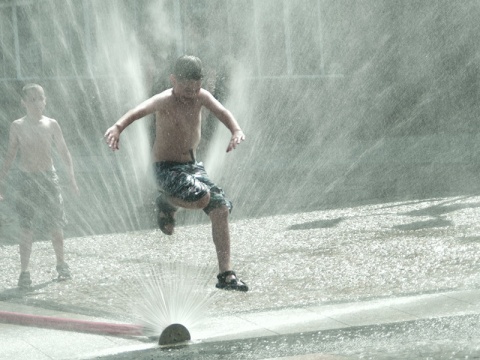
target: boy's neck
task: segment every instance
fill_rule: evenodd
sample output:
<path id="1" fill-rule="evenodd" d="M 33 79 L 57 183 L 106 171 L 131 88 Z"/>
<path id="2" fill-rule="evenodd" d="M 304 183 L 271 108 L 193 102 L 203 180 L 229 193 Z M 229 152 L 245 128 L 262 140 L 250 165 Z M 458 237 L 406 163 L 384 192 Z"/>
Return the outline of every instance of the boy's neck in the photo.
<path id="1" fill-rule="evenodd" d="M 32 122 L 37 122 L 43 118 L 43 114 L 28 114 L 27 112 L 27 115 L 25 117 L 27 121 Z"/>
<path id="2" fill-rule="evenodd" d="M 175 92 L 173 88 L 172 89 L 172 94 L 175 100 L 185 105 L 190 105 L 195 103 L 197 99 L 195 98 L 189 98 L 180 96 Z"/>

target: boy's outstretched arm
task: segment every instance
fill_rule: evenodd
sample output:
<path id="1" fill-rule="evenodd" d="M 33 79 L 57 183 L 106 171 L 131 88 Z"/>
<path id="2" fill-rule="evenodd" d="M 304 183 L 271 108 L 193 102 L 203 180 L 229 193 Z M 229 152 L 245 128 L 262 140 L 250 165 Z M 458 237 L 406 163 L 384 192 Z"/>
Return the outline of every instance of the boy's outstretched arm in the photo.
<path id="1" fill-rule="evenodd" d="M 135 121 L 143 117 L 156 111 L 160 100 L 159 93 L 151 98 L 143 102 L 123 115 L 114 125 L 107 129 L 104 135 L 105 140 L 110 148 L 114 151 L 119 149 L 120 133 L 128 126 Z"/>
<path id="2" fill-rule="evenodd" d="M 241 129 L 233 132 L 232 131 L 232 136 L 231 138 L 228 146 L 226 152 L 229 152 L 236 148 L 236 146 L 245 140 L 245 135 Z"/>
<path id="3" fill-rule="evenodd" d="M 229 152 L 236 148 L 236 146 L 245 140 L 245 135 L 241 129 L 238 123 L 232 113 L 227 109 L 216 99 L 208 92 L 206 91 L 203 93 L 204 99 L 203 105 L 210 110 L 230 131 L 232 135 L 226 151 Z"/>
<path id="4" fill-rule="evenodd" d="M 17 132 L 16 124 L 12 123 L 10 127 L 9 140 L 8 148 L 7 153 L 4 160 L 3 165 L 0 171 L 0 200 L 4 200 L 2 195 L 4 188 L 4 184 L 6 177 L 11 165 L 15 158 L 19 147 Z"/>

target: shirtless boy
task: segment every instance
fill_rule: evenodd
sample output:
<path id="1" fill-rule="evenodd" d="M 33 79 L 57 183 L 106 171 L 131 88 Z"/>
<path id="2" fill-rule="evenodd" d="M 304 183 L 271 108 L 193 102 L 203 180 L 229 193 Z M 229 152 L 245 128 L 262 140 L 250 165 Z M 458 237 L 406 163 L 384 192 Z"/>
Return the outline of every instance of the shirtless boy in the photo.
<path id="1" fill-rule="evenodd" d="M 160 229 L 167 235 L 174 234 L 175 212 L 180 207 L 188 209 L 202 209 L 210 218 L 212 225 L 212 235 L 218 260 L 219 270 L 217 288 L 229 290 L 248 291 L 247 285 L 237 278 L 231 267 L 230 254 L 230 239 L 228 217 L 232 207 L 231 202 L 225 198 L 224 192 L 209 179 L 201 162 L 197 162 L 195 157 L 201 134 L 201 110 L 203 106 L 212 112 L 231 132 L 232 136 L 227 148 L 228 153 L 245 140 L 245 136 L 231 112 L 227 109 L 206 90 L 202 88 L 202 65 L 199 58 L 192 56 L 182 56 L 176 61 L 174 72 L 170 77 L 172 88 L 155 95 L 124 114 L 105 134 L 106 142 L 112 150 L 119 150 L 119 134 L 133 122 L 151 113 L 155 113 L 156 121 L 155 139 L 152 151 L 154 171 L 159 191 L 159 195 L 156 201 L 158 209 L 158 221 Z"/>
<path id="2" fill-rule="evenodd" d="M 52 243 L 56 257 L 56 268 L 59 280 L 69 279 L 71 275 L 67 264 L 64 259 L 64 238 L 62 229 L 66 222 L 63 206 L 63 202 L 52 157 L 52 144 L 54 144 L 66 167 L 73 193 L 79 193 L 74 174 L 71 156 L 66 144 L 60 127 L 56 120 L 47 117 L 43 115 L 46 104 L 46 100 L 43 88 L 36 84 L 28 84 L 23 87 L 21 103 L 26 110 L 26 116 L 14 121 L 11 125 L 10 129 L 8 150 L 0 174 L 0 200 L 3 200 L 3 184 L 18 151 L 20 176 L 16 186 L 18 186 L 18 199 L 16 205 L 22 231 L 19 243 L 21 266 L 21 273 L 17 285 L 22 288 L 30 286 L 32 282 L 30 278 L 29 265 L 32 248 L 33 238 L 32 224 L 35 214 L 42 214 L 52 236 Z"/>

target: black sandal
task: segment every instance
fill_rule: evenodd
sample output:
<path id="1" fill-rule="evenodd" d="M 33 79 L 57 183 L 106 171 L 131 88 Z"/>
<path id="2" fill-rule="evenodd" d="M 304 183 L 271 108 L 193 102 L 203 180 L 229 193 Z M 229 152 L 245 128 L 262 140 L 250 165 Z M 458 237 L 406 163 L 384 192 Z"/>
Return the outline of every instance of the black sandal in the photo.
<path id="1" fill-rule="evenodd" d="M 175 225 L 174 213 L 178 209 L 171 205 L 163 199 L 163 196 L 158 197 L 156 202 L 158 211 L 157 218 L 157 222 L 160 229 L 164 234 L 169 235 L 173 235 L 173 229 L 171 232 L 167 230 L 167 226 L 171 225 L 173 228 Z"/>
<path id="2" fill-rule="evenodd" d="M 220 289 L 227 290 L 234 290 L 238 291 L 247 292 L 248 290 L 248 286 L 244 282 L 239 279 L 237 279 L 236 276 L 235 272 L 230 270 L 217 275 L 218 282 L 215 287 Z M 226 278 L 231 275 L 235 276 L 235 278 L 230 280 L 228 283 L 226 280 Z"/>

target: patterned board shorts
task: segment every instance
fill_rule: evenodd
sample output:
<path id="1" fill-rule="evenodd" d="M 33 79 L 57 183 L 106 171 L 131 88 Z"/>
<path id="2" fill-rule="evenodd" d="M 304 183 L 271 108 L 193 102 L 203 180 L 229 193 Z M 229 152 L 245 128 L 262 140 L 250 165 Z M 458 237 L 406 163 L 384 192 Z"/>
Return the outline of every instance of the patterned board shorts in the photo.
<path id="1" fill-rule="evenodd" d="M 18 197 L 16 203 L 16 209 L 19 216 L 20 226 L 26 229 L 32 229 L 34 219 L 36 214 L 40 216 L 46 229 L 63 228 L 67 223 L 59 184 L 58 177 L 55 171 L 46 171 L 33 173 L 21 172 L 18 181 Z"/>
<path id="2" fill-rule="evenodd" d="M 231 212 L 233 206 L 231 202 L 226 198 L 223 190 L 217 186 L 209 179 L 202 162 L 193 162 L 183 163 L 163 161 L 154 163 L 154 172 L 157 184 L 160 192 L 160 197 L 164 194 L 186 201 L 191 202 L 197 201 L 210 192 L 210 202 L 203 210 L 207 215 L 214 209 L 225 205 Z"/>

